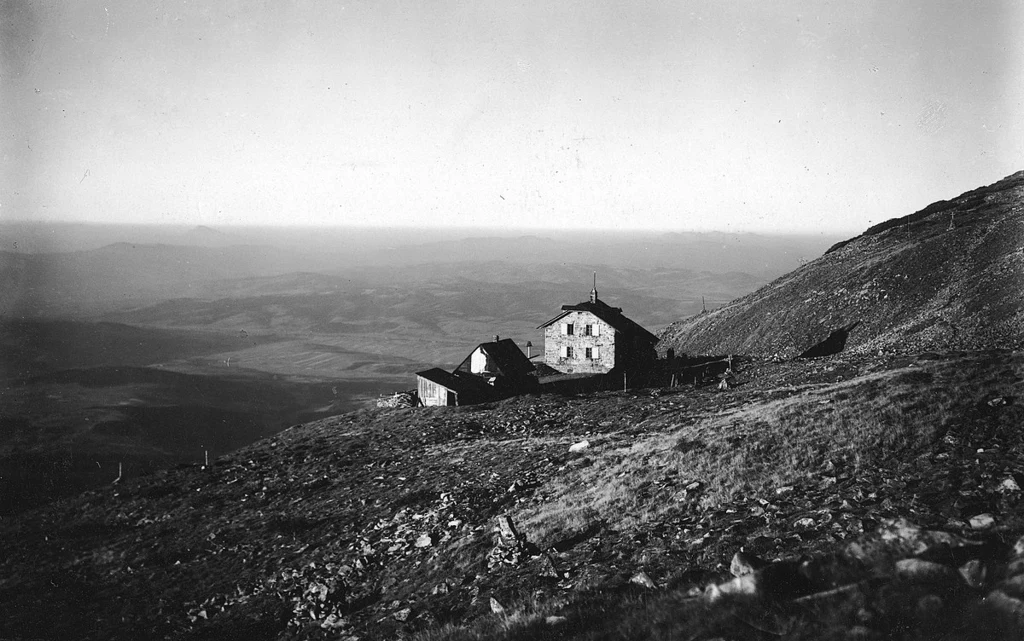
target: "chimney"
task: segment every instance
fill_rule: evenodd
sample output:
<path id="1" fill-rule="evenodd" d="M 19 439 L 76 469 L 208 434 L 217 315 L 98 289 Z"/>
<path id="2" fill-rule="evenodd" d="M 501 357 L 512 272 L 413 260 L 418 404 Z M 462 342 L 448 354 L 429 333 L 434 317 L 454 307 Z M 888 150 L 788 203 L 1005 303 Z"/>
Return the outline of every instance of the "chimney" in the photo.
<path id="1" fill-rule="evenodd" d="M 598 293 L 596 287 L 596 270 L 593 277 L 594 279 L 594 285 L 592 290 L 590 294 L 590 303 L 596 303 L 598 298 Z"/>
<path id="2" fill-rule="evenodd" d="M 494 342 L 498 342 L 500 338 L 499 335 L 494 335 L 493 340 Z"/>

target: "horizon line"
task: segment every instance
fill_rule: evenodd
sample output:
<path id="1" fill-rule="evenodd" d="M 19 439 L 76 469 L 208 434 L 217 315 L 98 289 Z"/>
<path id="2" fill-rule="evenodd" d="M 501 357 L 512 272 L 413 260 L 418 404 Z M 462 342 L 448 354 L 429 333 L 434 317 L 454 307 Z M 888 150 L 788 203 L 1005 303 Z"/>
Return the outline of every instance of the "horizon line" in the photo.
<path id="1" fill-rule="evenodd" d="M 774 229 L 754 226 L 738 229 L 716 228 L 628 227 L 593 227 L 582 229 L 574 227 L 474 225 L 441 225 L 393 223 L 376 225 L 369 223 L 254 223 L 214 222 L 94 221 L 59 219 L 36 220 L 32 219 L 0 219 L 0 227 L 18 225 L 55 225 L 68 226 L 174 228 L 189 230 L 205 228 L 215 231 L 234 229 L 330 230 L 353 230 L 376 231 L 397 230 L 406 231 L 457 232 L 464 231 L 497 233 L 504 235 L 519 233 L 555 233 L 600 234 L 635 233 L 659 235 L 670 234 L 736 234 L 820 237 L 858 235 L 877 222 L 869 221 L 869 226 L 859 231 L 855 228 L 811 231 L 803 229 L 786 228 Z"/>

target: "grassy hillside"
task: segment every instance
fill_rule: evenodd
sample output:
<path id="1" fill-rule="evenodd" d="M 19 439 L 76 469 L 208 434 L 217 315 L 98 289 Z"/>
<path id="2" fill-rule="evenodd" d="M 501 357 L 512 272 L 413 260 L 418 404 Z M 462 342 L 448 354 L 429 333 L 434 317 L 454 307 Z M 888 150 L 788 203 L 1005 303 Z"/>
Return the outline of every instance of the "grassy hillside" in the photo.
<path id="1" fill-rule="evenodd" d="M 860 353 L 896 352 L 911 353 L 931 349 L 974 349 L 993 346 L 1012 348 L 1024 345 L 1024 299 L 1021 295 L 1024 272 L 1024 171 L 993 184 L 929 206 L 914 214 L 877 225 L 856 238 L 837 244 L 820 258 L 719 309 L 677 322 L 665 329 L 659 349 L 674 348 L 677 353 L 733 353 L 790 358 L 827 337 L 832 330 L 860 321 L 849 338 L 848 348 Z"/>
<path id="2" fill-rule="evenodd" d="M 0 561 L 0 601 L 9 605 L 0 633 L 10 637 L 274 639 L 317 638 L 397 639 L 816 638 L 857 628 L 862 638 L 913 638 L 938 621 L 951 633 L 983 629 L 984 592 L 968 590 L 939 603 L 930 625 L 915 618 L 914 602 L 896 598 L 910 588 L 877 580 L 865 582 L 861 605 L 770 610 L 752 606 L 714 605 L 699 597 L 704 584 L 725 577 L 730 557 L 740 549 L 767 559 L 826 554 L 885 529 L 885 519 L 903 516 L 924 527 L 970 535 L 972 517 L 992 515 L 987 541 L 1009 547 L 1024 530 L 1019 491 L 1002 491 L 1007 479 L 1024 480 L 1024 440 L 1019 429 L 1024 413 L 1024 355 L 1003 350 L 871 360 L 849 355 L 801 363 L 751 363 L 737 374 L 737 385 L 726 391 L 693 387 L 568 397 L 526 397 L 476 407 L 366 410 L 298 426 L 203 465 L 186 466 L 106 487 L 0 523 L 6 554 Z M 495 544 L 494 524 L 500 515 L 509 516 L 527 542 L 510 548 Z"/>

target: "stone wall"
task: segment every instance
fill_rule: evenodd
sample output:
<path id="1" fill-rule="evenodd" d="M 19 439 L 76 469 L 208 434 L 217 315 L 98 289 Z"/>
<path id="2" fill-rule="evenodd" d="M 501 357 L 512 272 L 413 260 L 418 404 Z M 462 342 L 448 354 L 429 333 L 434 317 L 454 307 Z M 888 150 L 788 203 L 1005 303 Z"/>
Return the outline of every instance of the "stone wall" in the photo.
<path id="1" fill-rule="evenodd" d="M 615 331 L 612 327 L 589 312 L 573 311 L 545 329 L 545 363 L 558 371 L 565 373 L 606 373 L 615 366 L 616 352 L 616 338 Z M 586 347 L 598 348 L 598 359 L 586 359 L 585 352 Z M 589 324 L 597 327 L 598 336 L 588 336 L 584 334 L 584 327 Z M 574 335 L 562 335 L 562 326 L 569 323 L 574 325 Z M 561 357 L 561 348 L 565 346 L 572 347 L 573 353 L 572 358 Z"/>

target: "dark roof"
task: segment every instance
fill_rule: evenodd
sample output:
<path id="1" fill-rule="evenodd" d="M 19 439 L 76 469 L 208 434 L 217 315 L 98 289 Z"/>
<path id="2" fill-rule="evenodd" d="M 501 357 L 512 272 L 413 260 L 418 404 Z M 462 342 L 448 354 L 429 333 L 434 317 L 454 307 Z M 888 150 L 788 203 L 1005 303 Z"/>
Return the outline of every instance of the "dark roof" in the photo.
<path id="1" fill-rule="evenodd" d="M 586 301 L 573 305 L 563 305 L 561 313 L 538 327 L 537 329 L 544 329 L 564 317 L 570 312 L 575 311 L 589 312 L 608 324 L 617 331 L 629 336 L 635 336 L 653 343 L 659 340 L 656 336 L 635 322 L 623 315 L 621 308 L 611 307 L 599 299 L 594 302 Z"/>
<path id="2" fill-rule="evenodd" d="M 523 377 L 534 371 L 535 367 L 512 339 L 502 339 L 497 341 L 488 342 L 479 344 L 455 370 L 459 370 L 472 356 L 476 349 L 482 349 L 495 363 L 501 375 L 511 378 Z"/>
<path id="3" fill-rule="evenodd" d="M 457 393 L 462 392 L 472 391 L 491 390 L 490 386 L 481 378 L 474 376 L 469 376 L 455 373 L 451 373 L 439 368 L 432 368 L 427 370 L 415 373 L 417 376 L 444 387 Z"/>

